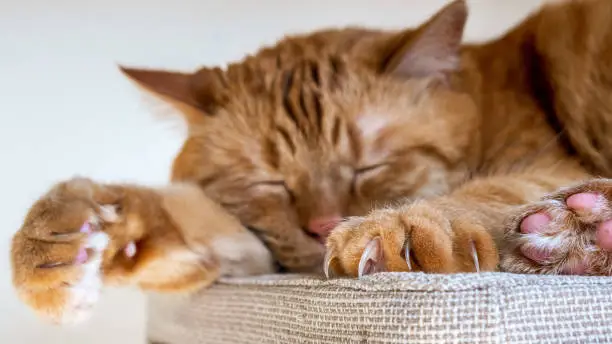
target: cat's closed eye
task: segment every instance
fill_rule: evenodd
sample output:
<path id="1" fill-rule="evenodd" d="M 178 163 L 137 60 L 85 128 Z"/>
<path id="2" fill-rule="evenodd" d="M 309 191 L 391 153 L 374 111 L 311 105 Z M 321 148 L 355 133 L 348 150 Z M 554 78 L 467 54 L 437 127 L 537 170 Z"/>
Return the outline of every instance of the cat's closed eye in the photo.
<path id="1" fill-rule="evenodd" d="M 362 176 L 372 172 L 376 172 L 383 168 L 388 167 L 390 163 L 377 163 L 379 164 L 375 164 L 355 169 L 355 176 Z"/>
<path id="2" fill-rule="evenodd" d="M 351 189 L 353 193 L 356 191 L 360 184 L 363 180 L 373 176 L 385 169 L 391 164 L 384 162 L 383 163 L 379 163 L 358 168 L 354 169 L 353 179 L 351 185 Z"/>
<path id="3" fill-rule="evenodd" d="M 262 187 L 269 190 L 278 191 L 284 192 L 288 197 L 290 203 L 295 203 L 296 199 L 295 193 L 291 190 L 284 180 L 272 180 L 266 181 L 257 182 L 251 185 L 251 187 Z"/>

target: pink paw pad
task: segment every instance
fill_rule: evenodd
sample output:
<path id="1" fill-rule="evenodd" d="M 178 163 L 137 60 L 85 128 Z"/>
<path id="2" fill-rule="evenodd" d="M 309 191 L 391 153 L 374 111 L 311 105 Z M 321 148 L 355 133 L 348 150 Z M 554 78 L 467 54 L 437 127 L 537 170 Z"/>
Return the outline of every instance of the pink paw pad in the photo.
<path id="1" fill-rule="evenodd" d="M 81 247 L 75 259 L 77 264 L 81 264 L 85 263 L 88 259 L 88 254 L 86 249 Z"/>
<path id="2" fill-rule="evenodd" d="M 526 217 L 521 223 L 520 228 L 521 233 L 525 234 L 536 233 L 542 232 L 542 231 L 551 221 L 551 217 L 544 213 L 536 213 Z"/>
<path id="3" fill-rule="evenodd" d="M 86 222 L 81 226 L 80 231 L 82 233 L 86 233 L 88 234 L 92 232 L 92 227 L 90 223 L 88 222 Z"/>
<path id="4" fill-rule="evenodd" d="M 574 210 L 581 211 L 590 211 L 597 210 L 599 207 L 600 195 L 593 193 L 578 193 L 570 196 L 566 199 L 566 203 L 568 207 Z"/>

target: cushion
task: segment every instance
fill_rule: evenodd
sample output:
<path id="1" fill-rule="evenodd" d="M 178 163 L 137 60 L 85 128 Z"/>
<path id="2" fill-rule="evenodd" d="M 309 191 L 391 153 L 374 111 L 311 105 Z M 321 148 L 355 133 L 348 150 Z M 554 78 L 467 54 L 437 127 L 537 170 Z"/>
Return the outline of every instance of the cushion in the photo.
<path id="1" fill-rule="evenodd" d="M 311 276 L 289 275 L 262 276 L 254 278 L 224 279 L 210 288 L 188 296 L 148 295 L 148 337 L 151 343 L 178 344 L 230 343 L 242 344 L 249 343 L 488 343 L 575 343 L 612 342 L 612 277 L 545 276 L 496 273 L 437 275 L 418 273 L 379 273 L 359 279 L 344 279 L 328 280 Z"/>

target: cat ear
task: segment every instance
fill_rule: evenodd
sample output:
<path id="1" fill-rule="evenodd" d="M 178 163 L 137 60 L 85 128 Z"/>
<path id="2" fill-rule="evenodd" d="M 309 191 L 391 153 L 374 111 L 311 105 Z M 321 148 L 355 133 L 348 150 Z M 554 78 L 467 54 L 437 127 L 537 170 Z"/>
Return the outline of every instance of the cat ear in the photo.
<path id="1" fill-rule="evenodd" d="M 187 105 L 203 111 L 209 114 L 213 114 L 218 107 L 222 106 L 227 99 L 225 85 L 223 81 L 223 72 L 218 68 L 213 69 L 207 68 L 203 68 L 194 73 L 185 73 L 172 71 L 130 68 L 119 65 L 120 70 L 130 79 L 148 91 L 161 98 L 172 103 L 178 103 L 178 105 Z"/>
<path id="2" fill-rule="evenodd" d="M 458 0 L 451 3 L 439 11 L 429 20 L 415 30 L 410 30 L 393 37 L 389 46 L 381 67 L 384 73 L 405 77 L 443 76 L 457 69 L 459 64 L 459 54 L 465 25 L 468 15 L 467 7 L 464 0 Z"/>

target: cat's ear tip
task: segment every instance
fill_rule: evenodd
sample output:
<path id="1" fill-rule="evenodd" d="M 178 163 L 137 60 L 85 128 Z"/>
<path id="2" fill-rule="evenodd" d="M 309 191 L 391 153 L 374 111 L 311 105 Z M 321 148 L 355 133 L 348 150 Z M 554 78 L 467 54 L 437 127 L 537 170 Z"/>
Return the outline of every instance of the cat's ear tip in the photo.
<path id="1" fill-rule="evenodd" d="M 116 63 L 116 68 L 124 75 L 131 78 L 134 78 L 138 76 L 138 74 L 144 72 L 145 70 L 138 68 L 128 66 L 124 64 Z"/>
<path id="2" fill-rule="evenodd" d="M 461 17 L 467 17 L 469 11 L 468 7 L 469 7 L 466 0 L 456 0 L 454 1 L 449 3 L 441 12 L 452 13 L 456 16 Z"/>
<path id="3" fill-rule="evenodd" d="M 161 73 L 168 74 L 173 74 L 169 71 L 159 70 L 149 68 L 137 67 L 119 63 L 116 63 L 116 67 L 121 73 L 130 78 L 139 79 L 143 77 L 152 76 L 157 75 Z M 180 73 L 175 73 L 176 75 Z"/>
<path id="4" fill-rule="evenodd" d="M 446 5 L 449 7 L 454 7 L 458 9 L 466 9 L 466 11 L 468 7 L 467 2 L 466 0 L 455 0 Z"/>
<path id="5" fill-rule="evenodd" d="M 449 15 L 456 18 L 463 18 L 464 21 L 468 17 L 469 13 L 469 7 L 466 0 L 455 0 L 450 2 L 438 12 L 439 17 L 441 15 L 445 16 Z"/>
<path id="6" fill-rule="evenodd" d="M 124 64 L 119 62 L 116 62 L 114 63 L 117 69 L 122 72 L 125 73 L 131 69 L 131 68 Z"/>

